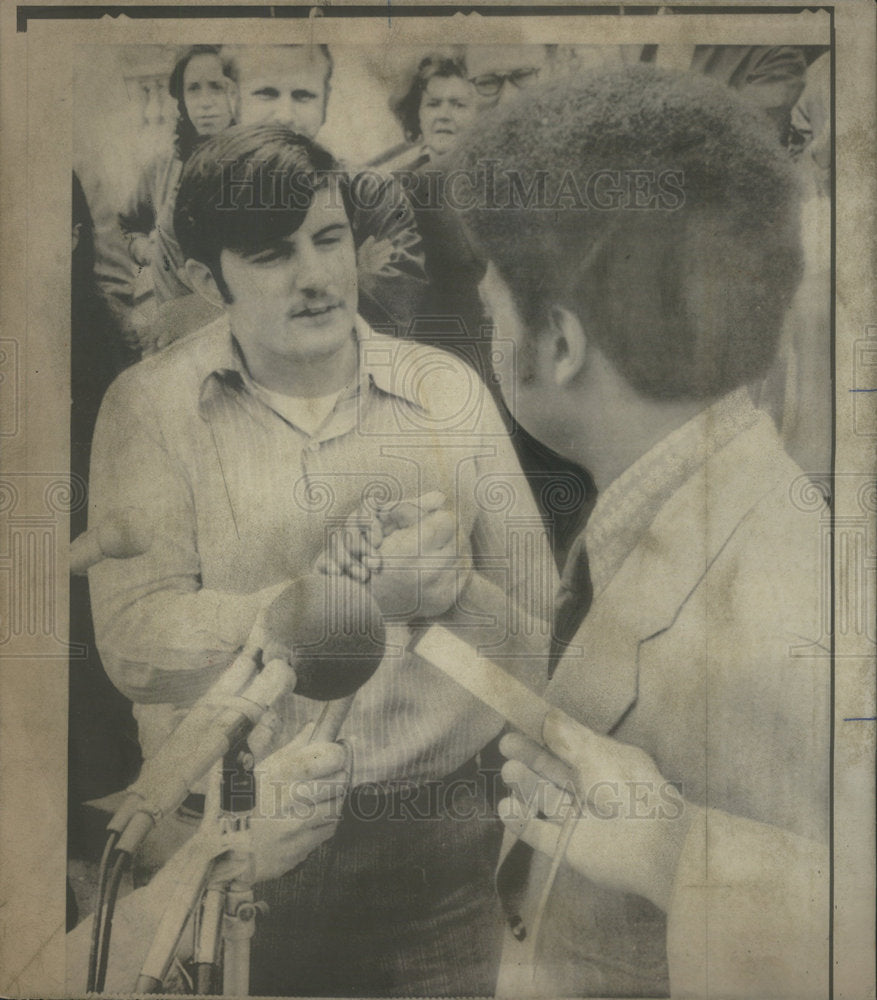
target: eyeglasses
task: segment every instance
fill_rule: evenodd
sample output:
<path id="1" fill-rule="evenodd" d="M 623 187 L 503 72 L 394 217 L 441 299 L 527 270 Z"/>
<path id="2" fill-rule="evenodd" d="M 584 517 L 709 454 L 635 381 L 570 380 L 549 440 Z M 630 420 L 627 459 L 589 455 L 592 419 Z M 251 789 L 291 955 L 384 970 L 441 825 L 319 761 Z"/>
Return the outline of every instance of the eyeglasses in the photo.
<path id="1" fill-rule="evenodd" d="M 538 67 L 518 68 L 508 73 L 495 73 L 485 74 L 469 79 L 479 96 L 492 97 L 498 95 L 505 83 L 509 82 L 517 88 L 522 89 L 532 85 L 537 81 L 540 71 Z"/>

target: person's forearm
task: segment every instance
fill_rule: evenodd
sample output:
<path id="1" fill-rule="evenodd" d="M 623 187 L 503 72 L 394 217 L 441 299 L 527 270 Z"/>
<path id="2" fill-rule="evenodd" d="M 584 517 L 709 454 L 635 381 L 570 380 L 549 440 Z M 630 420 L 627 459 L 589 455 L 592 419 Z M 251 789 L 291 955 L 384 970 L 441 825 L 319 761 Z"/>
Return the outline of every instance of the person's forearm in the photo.
<path id="1" fill-rule="evenodd" d="M 406 336 L 411 321 L 428 287 L 424 251 L 411 205 L 398 186 L 389 178 L 367 171 L 351 178 L 351 190 L 356 208 L 351 224 L 359 247 L 370 238 L 379 242 L 390 241 L 394 253 L 393 260 L 374 274 L 367 268 L 360 270 L 360 313 L 373 325 L 393 324 L 398 336 Z"/>
<path id="2" fill-rule="evenodd" d="M 248 637 L 260 610 L 287 584 L 279 584 L 248 595 L 205 589 L 189 593 L 163 590 L 145 596 L 112 614 L 96 629 L 99 652 L 108 674 L 115 685 L 125 696 L 138 703 L 188 703 L 205 691 L 220 670 L 229 664 Z"/>

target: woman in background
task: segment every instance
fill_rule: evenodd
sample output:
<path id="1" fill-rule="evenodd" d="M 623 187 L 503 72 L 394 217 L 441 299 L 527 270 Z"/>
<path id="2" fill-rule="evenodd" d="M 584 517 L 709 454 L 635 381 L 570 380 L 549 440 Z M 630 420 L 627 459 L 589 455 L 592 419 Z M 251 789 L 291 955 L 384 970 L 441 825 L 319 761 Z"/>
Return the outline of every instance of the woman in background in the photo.
<path id="1" fill-rule="evenodd" d="M 407 141 L 412 144 L 419 143 L 418 155 L 408 168 L 416 170 L 435 157 L 449 152 L 456 147 L 459 138 L 473 122 L 477 114 L 473 89 L 467 78 L 465 64 L 461 58 L 432 54 L 422 59 L 406 94 L 396 102 L 393 109 L 402 126 Z"/>
<path id="2" fill-rule="evenodd" d="M 392 105 L 409 143 L 420 143 L 414 155 L 394 166 L 408 193 L 422 239 L 428 287 L 406 337 L 455 353 L 472 367 L 491 391 L 507 422 L 522 469 L 527 474 L 551 538 L 558 566 L 564 566 L 567 548 L 578 535 L 596 494 L 589 473 L 553 452 L 515 423 L 501 396 L 494 373 L 493 355 L 504 348 L 493 346 L 491 325 L 485 316 L 477 287 L 484 273 L 484 263 L 473 248 L 452 205 L 445 203 L 444 157 L 457 147 L 485 107 L 469 77 L 469 68 L 461 55 L 430 54 L 421 60 L 405 95 Z M 483 52 L 474 52 L 483 71 L 475 82 L 485 88 L 493 77 L 492 98 L 508 100 L 535 80 L 549 53 L 545 46 L 493 47 L 493 55 L 500 60 L 497 70 L 488 74 Z"/>
<path id="3" fill-rule="evenodd" d="M 169 79 L 169 94 L 177 100 L 178 116 L 173 149 L 158 155 L 144 169 L 137 188 L 125 210 L 119 214 L 120 226 L 128 241 L 129 253 L 139 267 L 150 267 L 155 298 L 161 320 L 163 304 L 192 292 L 181 272 L 184 261 L 173 231 L 172 220 L 175 197 L 183 165 L 202 140 L 221 131 L 233 123 L 236 89 L 231 63 L 222 58 L 219 47 L 209 45 L 194 45 L 175 64 Z M 172 324 L 157 322 L 152 327 L 152 341 L 145 350 L 155 349 L 157 338 L 167 342 L 179 334 Z"/>
<path id="4" fill-rule="evenodd" d="M 481 336 L 482 309 L 477 289 L 484 270 L 464 234 L 455 213 L 444 205 L 443 158 L 456 147 L 477 116 L 474 90 L 467 77 L 466 64 L 461 56 L 434 52 L 421 59 L 404 95 L 390 104 L 410 146 L 389 168 L 402 180 L 413 208 L 424 251 L 428 286 L 415 319 L 406 336 L 454 352 L 475 368 L 490 387 L 489 339 Z"/>

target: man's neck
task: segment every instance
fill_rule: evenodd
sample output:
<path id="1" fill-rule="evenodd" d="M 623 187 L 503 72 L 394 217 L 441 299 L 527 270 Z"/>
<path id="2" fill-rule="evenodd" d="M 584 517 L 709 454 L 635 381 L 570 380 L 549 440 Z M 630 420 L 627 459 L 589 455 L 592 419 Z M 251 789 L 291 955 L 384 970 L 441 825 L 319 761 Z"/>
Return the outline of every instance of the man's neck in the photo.
<path id="1" fill-rule="evenodd" d="M 264 388 L 283 395 L 295 397 L 323 397 L 339 391 L 354 381 L 358 367 L 358 344 L 355 332 L 351 330 L 351 338 L 343 348 L 331 354 L 306 358 L 293 358 L 275 355 L 244 358 L 247 370 L 252 379 Z"/>

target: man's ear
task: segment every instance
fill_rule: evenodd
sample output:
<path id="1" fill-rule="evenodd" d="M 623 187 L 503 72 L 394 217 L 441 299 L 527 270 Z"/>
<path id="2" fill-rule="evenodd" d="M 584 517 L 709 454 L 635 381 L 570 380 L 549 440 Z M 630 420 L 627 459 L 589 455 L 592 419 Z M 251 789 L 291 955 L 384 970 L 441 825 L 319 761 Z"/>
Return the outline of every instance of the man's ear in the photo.
<path id="1" fill-rule="evenodd" d="M 210 303 L 216 306 L 223 307 L 225 302 L 209 267 L 202 262 L 189 258 L 184 265 L 187 277 L 194 290 Z"/>
<path id="2" fill-rule="evenodd" d="M 548 341 L 550 353 L 549 362 L 552 368 L 555 384 L 561 387 L 567 387 L 584 369 L 588 351 L 588 342 L 586 333 L 578 316 L 566 307 L 555 305 L 549 309 L 549 319 Z"/>

